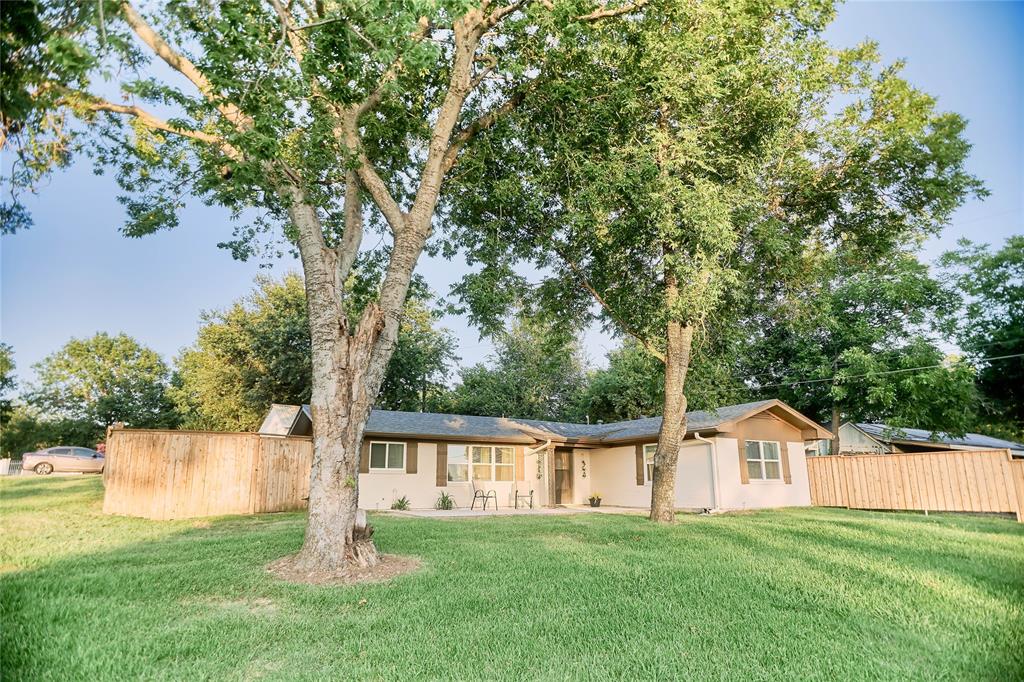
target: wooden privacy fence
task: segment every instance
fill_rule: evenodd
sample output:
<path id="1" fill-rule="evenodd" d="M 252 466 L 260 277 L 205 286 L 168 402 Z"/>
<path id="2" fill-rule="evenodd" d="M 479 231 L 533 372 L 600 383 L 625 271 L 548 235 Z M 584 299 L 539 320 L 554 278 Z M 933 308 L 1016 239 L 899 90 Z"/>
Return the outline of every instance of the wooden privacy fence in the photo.
<path id="1" fill-rule="evenodd" d="M 979 450 L 879 455 L 829 456 L 806 457 L 812 505 L 869 509 L 1015 513 L 1019 522 L 1024 520 L 1024 461 L 1013 461 L 1008 450 Z"/>
<path id="2" fill-rule="evenodd" d="M 271 438 L 252 433 L 229 433 L 185 431 L 113 429 L 108 436 L 104 476 L 105 492 L 103 512 L 157 519 L 178 519 L 220 515 L 297 510 L 306 506 L 312 457 L 312 441 L 307 438 Z"/>

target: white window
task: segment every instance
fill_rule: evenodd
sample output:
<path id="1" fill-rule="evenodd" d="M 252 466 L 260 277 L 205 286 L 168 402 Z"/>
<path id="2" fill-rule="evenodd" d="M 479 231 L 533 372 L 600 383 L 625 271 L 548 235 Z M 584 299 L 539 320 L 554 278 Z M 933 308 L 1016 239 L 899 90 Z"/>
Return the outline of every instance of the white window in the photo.
<path id="1" fill-rule="evenodd" d="M 781 468 L 779 443 L 770 441 L 746 441 L 746 463 L 749 480 L 781 480 Z"/>
<path id="2" fill-rule="evenodd" d="M 449 482 L 464 482 L 470 479 L 480 481 L 514 481 L 514 466 L 515 456 L 513 447 L 503 446 L 475 446 L 449 445 L 448 450 L 447 478 Z"/>
<path id="3" fill-rule="evenodd" d="M 389 471 L 402 471 L 405 467 L 405 443 L 397 442 L 371 442 L 370 447 L 370 470 Z"/>
<path id="4" fill-rule="evenodd" d="M 649 444 L 644 446 L 643 450 L 644 456 L 645 483 L 650 483 L 653 481 L 654 465 L 654 459 L 657 448 L 657 444 Z"/>
<path id="5" fill-rule="evenodd" d="M 467 450 L 465 446 L 457 445 L 448 445 L 447 468 L 447 480 L 450 482 L 464 482 L 469 480 L 469 470 L 467 454 Z"/>
<path id="6" fill-rule="evenodd" d="M 511 447 L 494 447 L 493 452 L 494 480 L 499 481 L 510 481 L 514 480 L 514 449 Z"/>

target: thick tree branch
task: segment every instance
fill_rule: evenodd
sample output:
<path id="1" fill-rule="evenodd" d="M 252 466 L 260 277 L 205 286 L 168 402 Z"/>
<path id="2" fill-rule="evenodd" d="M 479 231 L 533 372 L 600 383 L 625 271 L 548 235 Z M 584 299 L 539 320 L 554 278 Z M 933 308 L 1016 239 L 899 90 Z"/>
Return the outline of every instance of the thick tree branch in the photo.
<path id="1" fill-rule="evenodd" d="M 621 329 L 641 343 L 649 353 L 663 362 L 667 361 L 665 355 L 659 350 L 645 337 L 636 331 L 621 318 L 603 296 L 591 283 L 580 266 L 561 249 L 556 246 L 552 247 L 562 260 L 569 266 L 584 289 L 588 291 L 595 300 Z"/>
<path id="2" fill-rule="evenodd" d="M 426 240 L 430 225 L 429 217 L 433 214 L 445 172 L 445 162 L 452 138 L 452 134 L 472 85 L 472 68 L 480 38 L 489 25 L 488 21 L 481 11 L 473 9 L 453 23 L 455 50 L 447 91 L 438 112 L 429 143 L 427 157 L 422 170 L 420 185 L 409 213 L 416 228 L 424 231 L 421 237 Z"/>
<path id="3" fill-rule="evenodd" d="M 402 56 L 399 56 L 384 72 L 374 91 L 362 102 L 355 106 L 355 110 L 357 119 L 374 109 L 382 99 L 388 85 L 396 79 L 404 67 Z M 421 17 L 417 24 L 417 28 L 409 35 L 409 40 L 416 42 L 425 37 L 430 27 L 427 17 Z"/>
<path id="4" fill-rule="evenodd" d="M 173 134 L 209 144 L 220 148 L 226 155 L 235 160 L 242 160 L 241 152 L 218 136 L 203 132 L 179 127 L 155 116 L 137 106 L 117 104 L 105 100 L 80 93 L 76 93 L 84 98 L 86 108 L 95 112 L 103 111 L 131 116 L 149 128 Z"/>
<path id="5" fill-rule="evenodd" d="M 610 8 L 604 6 L 588 14 L 576 17 L 579 21 L 590 22 L 598 21 L 603 19 L 616 17 L 633 12 L 643 7 L 647 4 L 648 0 L 636 0 L 614 8 Z"/>
<path id="6" fill-rule="evenodd" d="M 341 242 L 337 247 L 336 279 L 339 287 L 343 287 L 345 281 L 349 275 L 357 257 L 363 235 L 363 223 L 361 193 L 358 176 L 354 170 L 347 170 L 346 175 L 346 183 L 344 204 L 345 216 L 344 231 Z"/>
<path id="7" fill-rule="evenodd" d="M 472 138 L 496 124 L 501 117 L 508 114 L 521 104 L 527 94 L 528 88 L 523 88 L 515 92 L 507 101 L 483 114 L 457 133 L 454 136 L 444 157 L 443 171 L 447 173 L 458 161 L 458 156 L 462 149 Z"/>
<path id="8" fill-rule="evenodd" d="M 204 97 L 216 106 L 223 116 L 237 127 L 244 129 L 251 127 L 253 121 L 233 104 L 221 101 L 208 79 L 190 60 L 173 49 L 135 10 L 129 2 L 124 1 L 121 5 L 126 21 L 142 42 L 172 68 L 180 73 L 193 83 Z"/>
<path id="9" fill-rule="evenodd" d="M 296 61 L 301 66 L 305 53 L 305 45 L 302 37 L 292 20 L 288 10 L 281 4 L 279 0 L 269 0 L 281 22 L 283 38 L 287 40 L 291 48 Z"/>

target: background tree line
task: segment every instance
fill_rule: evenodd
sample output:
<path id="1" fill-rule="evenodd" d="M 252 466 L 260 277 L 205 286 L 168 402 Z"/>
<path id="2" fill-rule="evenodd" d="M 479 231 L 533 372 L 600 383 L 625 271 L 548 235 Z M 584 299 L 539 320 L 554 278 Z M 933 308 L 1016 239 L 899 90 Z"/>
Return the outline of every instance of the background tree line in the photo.
<path id="1" fill-rule="evenodd" d="M 730 314 L 709 321 L 689 378 L 691 410 L 775 396 L 821 421 L 873 421 L 958 433 L 976 431 L 1012 439 L 1024 437 L 1024 274 L 1024 236 L 1014 236 L 998 249 L 965 242 L 939 260 L 937 277 L 910 252 L 893 252 L 878 270 L 845 272 L 834 263 L 824 263 L 785 306 L 732 305 Z M 102 441 L 107 426 L 119 421 L 137 427 L 253 431 L 272 403 L 308 403 L 311 387 L 308 321 L 302 277 L 289 273 L 280 279 L 259 278 L 252 293 L 222 310 L 204 312 L 196 341 L 169 365 L 157 353 L 124 334 L 74 339 L 35 366 L 35 383 L 17 386 L 13 348 L 0 343 L 0 445 L 5 456 L 59 443 L 93 445 Z M 458 368 L 456 336 L 439 324 L 442 308 L 421 281 L 407 304 L 397 344 L 376 406 L 382 409 L 443 412 L 597 423 L 659 415 L 664 401 L 664 364 L 629 337 L 608 353 L 606 367 L 595 368 L 570 325 L 542 320 L 525 310 L 490 337 L 495 349 L 486 362 Z M 354 301 L 373 276 L 369 266 L 365 282 L 353 281 Z M 947 353 L 954 343 L 962 352 Z"/>

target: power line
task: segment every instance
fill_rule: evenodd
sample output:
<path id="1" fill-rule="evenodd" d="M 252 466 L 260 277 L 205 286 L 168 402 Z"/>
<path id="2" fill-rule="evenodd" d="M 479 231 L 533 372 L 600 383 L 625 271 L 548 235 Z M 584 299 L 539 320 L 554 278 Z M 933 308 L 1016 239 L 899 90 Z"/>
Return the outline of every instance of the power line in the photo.
<path id="1" fill-rule="evenodd" d="M 764 388 L 786 386 L 792 386 L 835 381 L 836 379 L 843 380 L 862 378 L 870 376 L 875 376 L 895 374 L 930 369 L 934 369 L 946 366 L 941 363 L 925 366 L 863 373 L 858 375 L 840 376 L 834 376 L 826 378 L 812 379 L 806 379 L 759 385 L 758 388 Z M 976 359 L 976 362 L 1001 360 L 1024 357 L 1024 353 L 1018 353 L 1016 354 L 980 358 Z"/>

